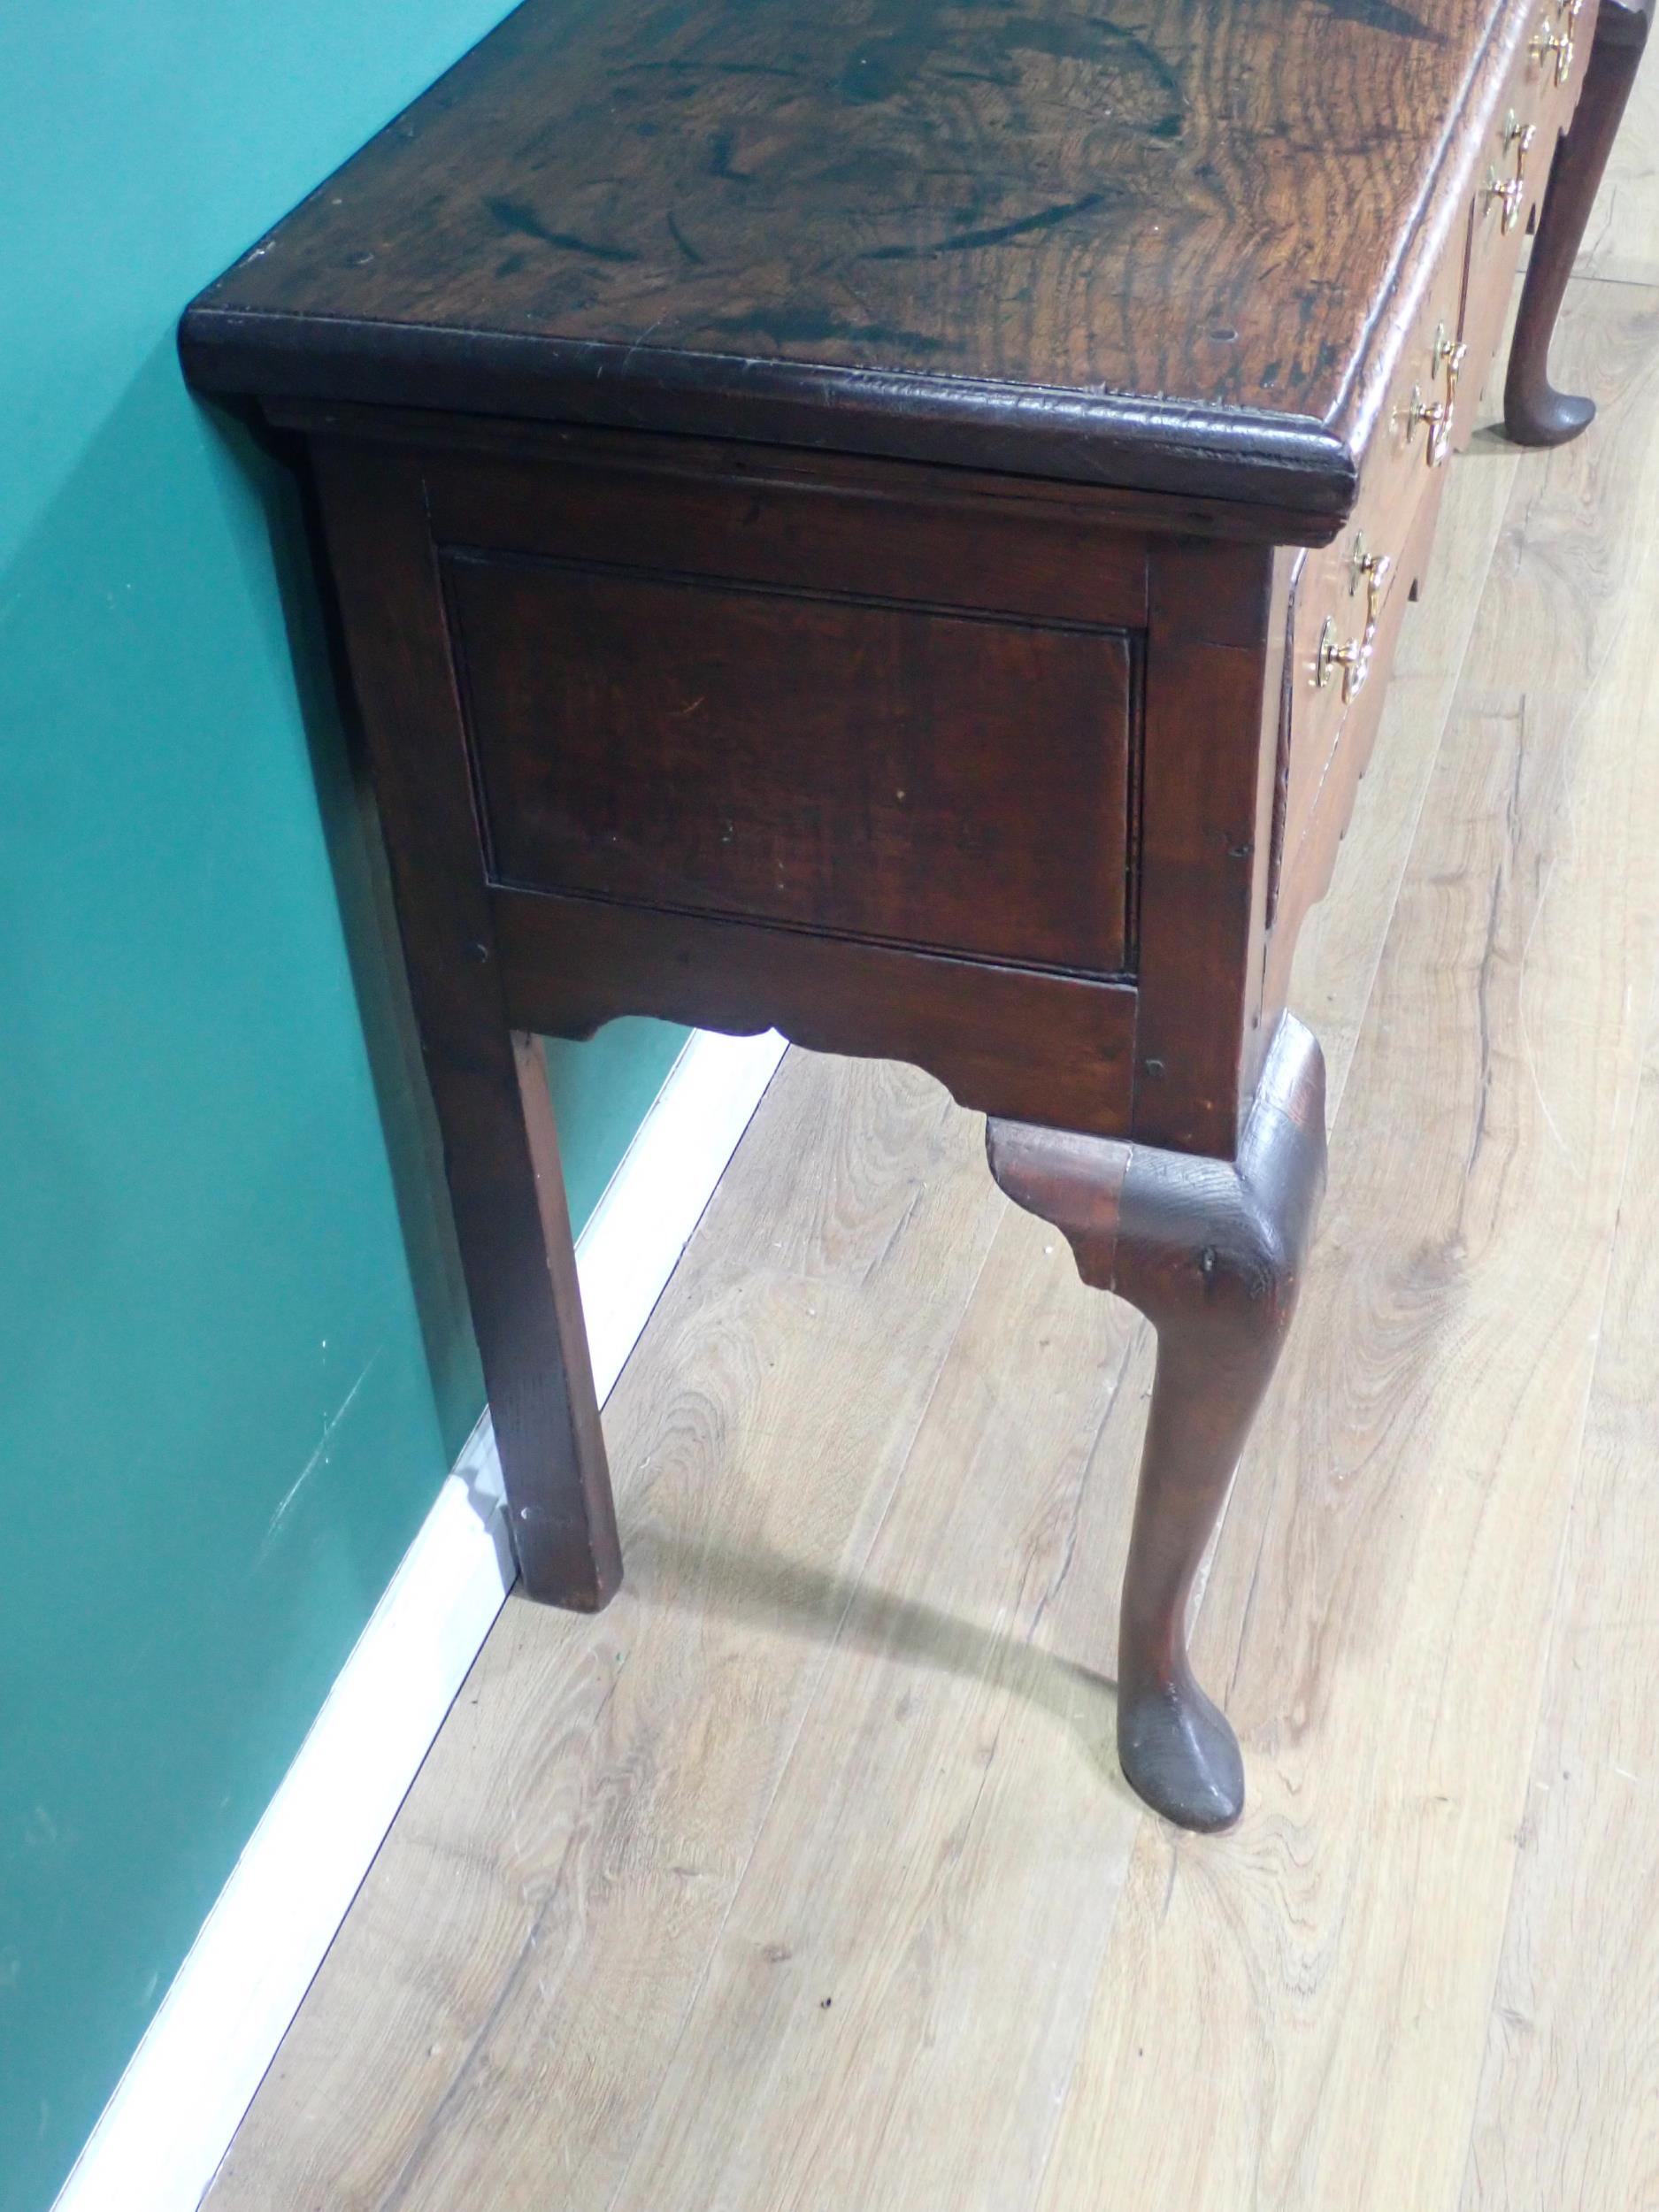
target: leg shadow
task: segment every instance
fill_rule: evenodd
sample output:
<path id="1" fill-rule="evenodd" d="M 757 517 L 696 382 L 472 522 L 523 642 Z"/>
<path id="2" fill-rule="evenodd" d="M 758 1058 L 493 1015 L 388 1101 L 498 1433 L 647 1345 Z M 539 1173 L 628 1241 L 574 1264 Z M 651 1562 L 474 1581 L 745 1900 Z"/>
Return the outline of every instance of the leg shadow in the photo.
<path id="1" fill-rule="evenodd" d="M 692 1541 L 660 1530 L 644 1529 L 626 1535 L 627 1586 L 634 1597 L 648 1604 L 713 1611 L 759 1628 L 899 1658 L 929 1670 L 995 1686 L 1050 1716 L 1072 1733 L 1090 1763 L 1125 1796 L 1116 1751 L 1116 1680 L 1020 1638 L 993 1630 L 927 1603 L 908 1599 L 764 1548 L 737 1549 L 708 1540 Z"/>

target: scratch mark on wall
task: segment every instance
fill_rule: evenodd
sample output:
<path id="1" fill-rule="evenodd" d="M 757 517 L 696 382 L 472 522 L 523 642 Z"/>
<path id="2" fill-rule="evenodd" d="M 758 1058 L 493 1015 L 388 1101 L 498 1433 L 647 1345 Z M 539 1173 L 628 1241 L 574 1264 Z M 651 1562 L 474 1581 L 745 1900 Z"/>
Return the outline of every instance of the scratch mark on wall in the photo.
<path id="1" fill-rule="evenodd" d="M 279 1533 L 303 1488 L 319 1469 L 327 1463 L 333 1441 L 379 1358 L 381 1348 L 376 1348 L 334 1414 L 326 1420 L 319 1442 L 296 1478 L 277 1506 L 261 1543 L 257 1561 L 263 1560 Z"/>

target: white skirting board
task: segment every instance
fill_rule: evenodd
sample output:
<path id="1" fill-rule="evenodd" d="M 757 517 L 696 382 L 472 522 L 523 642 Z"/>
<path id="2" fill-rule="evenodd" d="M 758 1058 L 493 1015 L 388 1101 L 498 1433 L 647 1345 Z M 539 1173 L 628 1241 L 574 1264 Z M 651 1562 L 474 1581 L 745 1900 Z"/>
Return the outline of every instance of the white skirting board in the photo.
<path id="1" fill-rule="evenodd" d="M 53 2212 L 194 2212 L 501 1606 L 512 1576 L 495 1446 L 486 1413 L 382 1598 L 209 1916 L 58 2198 Z M 776 1034 L 739 1040 L 696 1033 L 680 1055 L 578 1242 L 579 1271 L 600 1402 L 609 1395 L 783 1054 Z"/>

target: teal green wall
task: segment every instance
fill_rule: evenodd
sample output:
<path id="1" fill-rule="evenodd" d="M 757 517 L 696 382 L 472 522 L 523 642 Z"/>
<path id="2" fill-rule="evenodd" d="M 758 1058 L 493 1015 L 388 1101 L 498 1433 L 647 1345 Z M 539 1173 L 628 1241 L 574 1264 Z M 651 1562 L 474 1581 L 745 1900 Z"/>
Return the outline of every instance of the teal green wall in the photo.
<path id="1" fill-rule="evenodd" d="M 42 2212 L 64 2176 L 440 1483 L 481 1397 L 405 1023 L 375 927 L 377 894 L 357 803 L 342 766 L 290 492 L 239 432 L 185 394 L 172 352 L 174 319 L 191 295 L 504 11 L 489 0 L 62 0 L 0 11 L 0 2212 Z M 656 1025 L 621 1025 L 555 1062 L 575 1210 L 585 1214 L 680 1040 Z"/>

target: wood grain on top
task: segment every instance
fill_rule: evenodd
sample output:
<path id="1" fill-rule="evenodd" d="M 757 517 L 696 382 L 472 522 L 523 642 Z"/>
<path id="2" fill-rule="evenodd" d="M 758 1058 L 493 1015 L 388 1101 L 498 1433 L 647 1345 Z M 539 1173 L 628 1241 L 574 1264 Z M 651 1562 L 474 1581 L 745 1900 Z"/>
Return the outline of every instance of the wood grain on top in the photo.
<path id="1" fill-rule="evenodd" d="M 530 0 L 203 296 L 185 321 L 186 362 L 207 388 L 470 408 L 908 452 L 1161 486 L 1132 456 L 1148 450 L 1264 472 L 1245 486 L 1310 507 L 1342 503 L 1344 403 L 1490 33 L 1517 0 Z"/>

